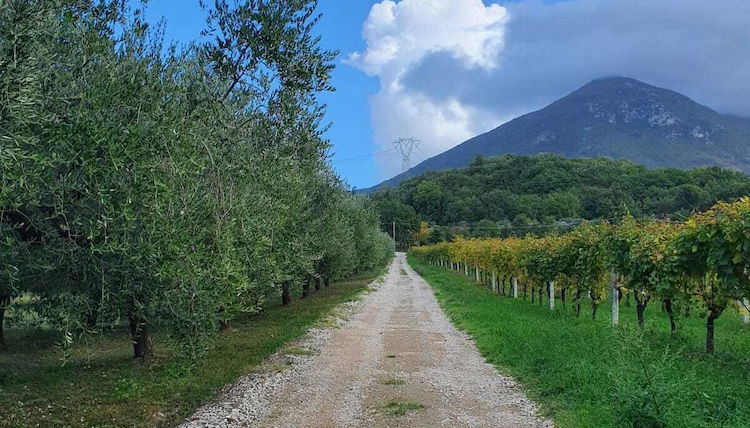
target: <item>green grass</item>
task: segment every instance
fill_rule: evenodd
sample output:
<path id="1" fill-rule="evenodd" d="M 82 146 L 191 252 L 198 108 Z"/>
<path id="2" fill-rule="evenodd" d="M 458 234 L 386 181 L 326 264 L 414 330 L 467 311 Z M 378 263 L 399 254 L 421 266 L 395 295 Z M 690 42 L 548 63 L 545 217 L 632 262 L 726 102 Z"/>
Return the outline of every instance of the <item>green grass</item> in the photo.
<path id="1" fill-rule="evenodd" d="M 386 378 L 381 381 L 385 385 L 403 385 L 405 384 L 405 380 L 400 378 L 393 377 L 389 378 Z"/>
<path id="2" fill-rule="evenodd" d="M 174 425 L 212 397 L 225 385 L 252 371 L 280 371 L 286 367 L 268 367 L 262 363 L 266 357 L 283 348 L 286 343 L 300 336 L 339 304 L 356 298 L 379 273 L 338 284 L 284 307 L 274 307 L 259 315 L 233 322 L 233 330 L 212 343 L 206 355 L 194 363 L 176 356 L 176 349 L 156 333 L 155 338 L 155 356 L 145 362 L 133 360 L 128 335 L 124 329 L 80 339 L 74 347 L 67 363 L 62 366 L 59 349 L 54 346 L 54 337 L 51 332 L 8 330 L 6 338 L 10 349 L 0 353 L 0 426 L 167 426 Z M 307 355 L 298 348 L 288 347 L 286 352 Z"/>
<path id="3" fill-rule="evenodd" d="M 696 318 L 682 319 L 679 332 L 673 335 L 669 331 L 669 323 L 657 304 L 651 304 L 647 310 L 647 325 L 643 331 L 636 327 L 634 308 L 621 304 L 621 323 L 619 327 L 610 326 L 608 304 L 600 307 L 597 320 L 591 320 L 587 305 L 583 307 L 581 318 L 575 318 L 571 308 L 562 308 L 559 301 L 556 311 L 550 312 L 546 307 L 495 295 L 462 275 L 421 263 L 410 256 L 409 262 L 432 286 L 439 302 L 456 326 L 468 332 L 474 339 L 481 353 L 502 372 L 511 375 L 524 384 L 530 396 L 542 405 L 542 410 L 560 427 L 745 427 L 750 419 L 750 330 L 740 322 L 740 316 L 728 309 L 717 322 L 716 353 L 711 356 L 704 354 L 704 321 Z"/>
<path id="4" fill-rule="evenodd" d="M 396 400 L 392 400 L 387 403 L 383 406 L 383 411 L 387 414 L 393 416 L 403 416 L 408 412 L 414 410 L 421 410 L 425 408 L 425 406 L 421 404 L 409 401 Z"/>

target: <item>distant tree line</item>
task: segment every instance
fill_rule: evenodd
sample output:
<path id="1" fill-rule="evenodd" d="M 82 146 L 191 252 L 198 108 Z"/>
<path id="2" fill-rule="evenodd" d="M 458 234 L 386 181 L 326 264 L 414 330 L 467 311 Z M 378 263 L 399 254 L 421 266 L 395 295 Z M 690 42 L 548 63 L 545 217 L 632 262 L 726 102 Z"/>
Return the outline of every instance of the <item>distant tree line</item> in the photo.
<path id="1" fill-rule="evenodd" d="M 490 158 L 479 157 L 467 168 L 427 173 L 403 182 L 399 186 L 378 191 L 372 196 L 379 208 L 384 225 L 396 220 L 397 234 L 403 247 L 415 242 L 415 235 L 421 220 L 430 223 L 430 233 L 426 243 L 439 242 L 455 236 L 480 237 L 522 236 L 531 233 L 542 235 L 552 230 L 567 231 L 584 220 L 621 218 L 626 215 L 681 220 L 694 213 L 706 210 L 719 201 L 731 201 L 750 193 L 750 178 L 740 172 L 716 167 L 683 170 L 671 168 L 647 169 L 629 161 L 604 158 L 567 159 L 554 154 L 542 154 L 534 156 L 505 156 Z"/>
<path id="2" fill-rule="evenodd" d="M 126 0 L 7 0 L 0 3 L 0 342 L 5 311 L 22 301 L 40 325 L 60 330 L 63 349 L 80 333 L 123 324 L 129 326 L 135 356 L 144 357 L 151 352 L 150 332 L 157 327 L 182 344 L 186 355 L 199 355 L 207 339 L 241 315 L 257 313 L 273 302 L 289 303 L 294 295 L 303 297 L 336 279 L 368 271 L 385 264 L 393 250 L 393 241 L 380 230 L 378 214 L 369 200 L 352 196 L 327 163 L 328 144 L 322 136 L 322 107 L 316 94 L 331 89 L 330 74 L 335 53 L 321 49 L 314 33 L 316 1 L 304 0 L 215 1 L 207 10 L 209 17 L 202 41 L 181 48 L 163 45 L 163 28 L 146 24 L 142 6 Z"/>

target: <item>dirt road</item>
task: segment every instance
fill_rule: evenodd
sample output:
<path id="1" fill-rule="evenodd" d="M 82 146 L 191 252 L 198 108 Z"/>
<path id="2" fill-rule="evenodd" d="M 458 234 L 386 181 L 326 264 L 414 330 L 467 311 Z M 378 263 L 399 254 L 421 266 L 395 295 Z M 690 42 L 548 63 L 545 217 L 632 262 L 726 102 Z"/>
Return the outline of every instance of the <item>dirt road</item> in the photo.
<path id="1" fill-rule="evenodd" d="M 226 390 L 216 402 L 198 411 L 184 426 L 189 427 L 225 426 L 300 427 L 549 427 L 551 423 L 537 416 L 535 408 L 512 379 L 502 376 L 482 358 L 468 336 L 454 328 L 440 309 L 430 287 L 407 265 L 404 254 L 399 253 L 390 267 L 386 277 L 358 302 L 349 308 L 346 319 L 339 328 L 315 329 L 294 347 L 295 352 L 278 355 L 268 364 L 290 368 L 251 375 Z"/>

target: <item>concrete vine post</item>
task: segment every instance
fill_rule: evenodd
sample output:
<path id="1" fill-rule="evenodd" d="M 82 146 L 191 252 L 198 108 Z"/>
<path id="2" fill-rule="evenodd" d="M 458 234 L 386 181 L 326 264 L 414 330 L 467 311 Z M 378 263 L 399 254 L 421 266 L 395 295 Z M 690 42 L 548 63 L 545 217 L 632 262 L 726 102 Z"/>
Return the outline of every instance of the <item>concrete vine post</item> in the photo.
<path id="1" fill-rule="evenodd" d="M 617 326 L 619 322 L 619 298 L 618 275 L 612 272 L 610 281 L 611 287 L 611 296 L 612 310 L 611 308 L 612 324 Z"/>
<path id="2" fill-rule="evenodd" d="M 512 278 L 511 276 L 512 295 L 514 299 L 517 298 L 518 298 L 518 286 L 517 279 L 514 275 Z"/>
<path id="3" fill-rule="evenodd" d="M 554 281 L 549 281 L 549 308 L 550 310 L 554 310 L 555 304 L 555 285 Z"/>

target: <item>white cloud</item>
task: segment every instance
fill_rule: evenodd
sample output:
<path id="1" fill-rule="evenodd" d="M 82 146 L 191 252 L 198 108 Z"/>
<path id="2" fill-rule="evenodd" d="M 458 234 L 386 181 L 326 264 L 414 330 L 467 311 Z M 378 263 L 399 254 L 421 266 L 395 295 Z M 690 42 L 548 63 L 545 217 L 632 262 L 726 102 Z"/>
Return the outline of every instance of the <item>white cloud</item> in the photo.
<path id="1" fill-rule="evenodd" d="M 350 56 L 346 62 L 380 79 L 380 91 L 372 100 L 372 121 L 376 143 L 387 148 L 396 137 L 414 136 L 424 141 L 424 152 L 433 155 L 516 116 L 540 108 L 595 78 L 611 75 L 627 76 L 677 91 L 722 112 L 750 116 L 750 0 L 573 0 L 555 3 L 532 0 L 487 6 L 480 0 L 387 0 L 374 5 L 363 27 L 363 37 L 368 48 Z M 398 172 L 398 161 L 383 167 L 384 177 Z"/>
<path id="2" fill-rule="evenodd" d="M 366 51 L 352 54 L 345 62 L 380 80 L 380 91 L 372 100 L 372 118 L 376 144 L 389 149 L 392 140 L 401 137 L 414 137 L 423 141 L 422 151 L 428 155 L 434 155 L 480 132 L 488 130 L 497 125 L 498 120 L 495 115 L 466 105 L 457 98 L 437 100 L 404 86 L 402 79 L 428 56 L 437 52 L 447 53 L 469 70 L 491 70 L 497 67 L 499 55 L 503 48 L 505 26 L 508 16 L 506 8 L 498 5 L 485 6 L 481 0 L 404 0 L 397 2 L 386 0 L 374 5 L 363 27 L 363 37 L 366 43 Z M 383 165 L 383 175 L 397 174 L 398 163 L 390 162 Z"/>

